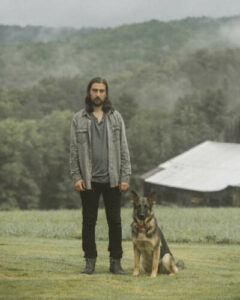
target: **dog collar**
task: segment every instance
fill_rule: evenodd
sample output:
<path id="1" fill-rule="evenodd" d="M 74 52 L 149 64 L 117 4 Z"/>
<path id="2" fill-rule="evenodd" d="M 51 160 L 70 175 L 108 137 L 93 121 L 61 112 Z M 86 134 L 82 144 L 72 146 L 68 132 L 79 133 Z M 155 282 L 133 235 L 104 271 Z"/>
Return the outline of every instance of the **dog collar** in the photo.
<path id="1" fill-rule="evenodd" d="M 145 223 L 141 224 L 140 225 L 135 217 L 134 219 L 137 227 L 142 228 L 142 229 L 145 228 L 146 224 Z"/>

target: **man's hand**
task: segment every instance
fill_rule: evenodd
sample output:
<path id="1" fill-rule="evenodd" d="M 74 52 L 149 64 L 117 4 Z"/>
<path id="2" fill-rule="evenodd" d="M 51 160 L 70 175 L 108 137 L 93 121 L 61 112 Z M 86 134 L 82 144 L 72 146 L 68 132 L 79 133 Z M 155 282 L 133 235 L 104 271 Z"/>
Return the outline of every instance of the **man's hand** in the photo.
<path id="1" fill-rule="evenodd" d="M 119 188 L 121 192 L 125 191 L 129 188 L 129 184 L 126 182 L 122 182 L 119 184 Z"/>
<path id="2" fill-rule="evenodd" d="M 79 191 L 85 191 L 86 189 L 85 181 L 83 180 L 78 180 L 74 185 L 76 190 Z"/>

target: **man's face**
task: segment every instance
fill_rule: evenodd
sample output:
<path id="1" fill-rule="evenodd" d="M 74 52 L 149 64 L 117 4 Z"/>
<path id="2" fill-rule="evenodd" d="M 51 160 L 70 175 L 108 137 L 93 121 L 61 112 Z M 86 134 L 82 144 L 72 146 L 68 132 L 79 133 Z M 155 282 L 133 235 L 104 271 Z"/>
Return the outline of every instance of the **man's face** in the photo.
<path id="1" fill-rule="evenodd" d="M 90 90 L 90 97 L 92 101 L 94 106 L 101 106 L 106 98 L 106 88 L 105 84 L 101 83 L 93 83 Z"/>

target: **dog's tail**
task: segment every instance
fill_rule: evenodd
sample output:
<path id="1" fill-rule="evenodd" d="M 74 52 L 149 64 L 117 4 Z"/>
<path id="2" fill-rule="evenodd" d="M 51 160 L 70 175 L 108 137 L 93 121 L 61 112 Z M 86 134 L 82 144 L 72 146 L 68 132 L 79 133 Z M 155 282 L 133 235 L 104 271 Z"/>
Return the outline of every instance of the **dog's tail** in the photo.
<path id="1" fill-rule="evenodd" d="M 178 270 L 184 269 L 185 267 L 184 261 L 182 260 L 180 260 L 176 262 L 176 267 L 177 265 Z"/>

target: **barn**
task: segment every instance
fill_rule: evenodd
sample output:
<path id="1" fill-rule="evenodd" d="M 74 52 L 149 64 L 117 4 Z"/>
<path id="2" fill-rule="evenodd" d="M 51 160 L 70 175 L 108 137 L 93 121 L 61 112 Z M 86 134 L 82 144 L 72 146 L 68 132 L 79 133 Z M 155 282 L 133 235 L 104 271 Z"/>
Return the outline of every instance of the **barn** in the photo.
<path id="1" fill-rule="evenodd" d="M 141 177 L 144 181 L 144 194 L 147 195 L 153 190 L 157 191 L 158 203 L 163 205 L 173 204 L 189 206 L 203 206 L 207 205 L 212 206 L 240 206 L 240 144 L 210 141 L 206 141 L 179 155 L 161 164 L 154 169 L 146 173 Z"/>

